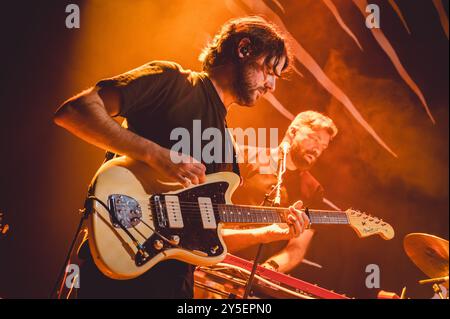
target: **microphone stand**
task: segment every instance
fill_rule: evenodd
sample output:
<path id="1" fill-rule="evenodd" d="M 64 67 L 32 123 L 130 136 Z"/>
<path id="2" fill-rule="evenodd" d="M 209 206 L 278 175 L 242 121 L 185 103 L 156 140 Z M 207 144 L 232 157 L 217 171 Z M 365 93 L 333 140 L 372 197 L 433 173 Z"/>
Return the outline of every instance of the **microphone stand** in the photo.
<path id="1" fill-rule="evenodd" d="M 74 249 L 76 243 L 83 228 L 84 223 L 87 219 L 92 210 L 90 201 L 89 196 L 91 193 L 91 186 L 90 184 L 84 204 L 83 208 L 79 210 L 81 217 L 77 228 L 69 249 L 66 256 L 64 263 L 61 267 L 57 278 L 49 297 L 50 299 L 54 298 L 61 299 L 62 291 L 65 283 L 64 281 L 66 270 L 72 256 Z M 115 154 L 109 151 L 106 151 L 104 160 L 102 164 L 114 158 Z"/>
<path id="2" fill-rule="evenodd" d="M 265 206 L 266 202 L 270 202 L 272 207 L 279 207 L 281 200 L 281 187 L 283 179 L 283 176 L 286 170 L 286 157 L 289 149 L 289 145 L 287 143 L 283 143 L 280 149 L 282 154 L 278 160 L 277 175 L 277 184 L 272 189 L 269 193 L 265 194 L 264 200 L 261 206 Z M 254 276 L 255 276 L 261 254 L 262 250 L 264 244 L 259 244 L 253 263 L 253 266 L 244 291 L 243 299 L 248 299 L 254 280 Z M 269 198 L 275 190 L 275 196 L 274 200 L 270 201 Z"/>
<path id="3" fill-rule="evenodd" d="M 272 206 L 277 207 L 279 207 L 281 202 L 281 187 L 283 180 L 283 176 L 286 171 L 286 164 L 287 154 L 289 150 L 289 147 L 287 143 L 283 143 L 281 148 L 282 156 L 278 159 L 277 176 L 277 183 L 275 187 L 275 197 Z"/>

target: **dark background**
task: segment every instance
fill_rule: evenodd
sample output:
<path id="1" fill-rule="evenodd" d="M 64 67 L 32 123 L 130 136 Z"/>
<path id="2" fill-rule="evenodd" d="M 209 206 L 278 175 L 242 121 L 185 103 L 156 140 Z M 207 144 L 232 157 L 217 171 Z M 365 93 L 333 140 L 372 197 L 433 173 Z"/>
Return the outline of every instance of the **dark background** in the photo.
<path id="1" fill-rule="evenodd" d="M 377 237 L 358 239 L 351 229 L 337 228 L 320 229 L 306 258 L 323 264 L 322 271 L 302 266 L 296 272 L 303 279 L 357 298 L 374 298 L 378 290 L 364 287 L 366 264 L 378 264 L 381 270 L 381 288 L 399 293 L 404 286 L 408 286 L 407 295 L 413 298 L 430 298 L 431 289 L 416 285 L 417 280 L 425 278 L 404 253 L 402 242 L 405 235 L 414 232 L 430 233 L 448 240 L 448 43 L 432 0 L 396 1 L 411 30 L 409 35 L 388 1 L 368 1 L 380 5 L 382 28 L 406 69 L 423 93 L 437 122 L 432 124 L 416 95 L 409 89 L 364 24 L 364 18 L 350 0 L 333 0 L 345 22 L 360 41 L 365 51 L 360 51 L 351 38 L 340 28 L 332 14 L 320 0 L 282 1 L 285 13 L 271 1 L 264 2 L 277 13 L 297 40 L 314 58 L 330 79 L 344 91 L 365 119 L 397 154 L 396 159 L 377 144 L 338 101 L 324 89 L 304 66 L 297 62 L 296 66 L 305 77 L 293 75 L 289 81 L 279 81 L 275 96 L 292 114 L 309 109 L 325 112 L 334 119 L 341 132 L 312 172 L 327 190 L 326 197 L 342 208 L 355 207 L 387 220 L 396 230 L 396 238 L 387 242 Z M 1 139 L 1 177 L 0 208 L 7 216 L 11 231 L 0 242 L 0 298 L 44 298 L 49 295 L 79 221 L 78 210 L 83 204 L 88 183 L 102 161 L 104 152 L 77 139 L 52 123 L 52 113 L 65 99 L 94 84 L 98 79 L 120 73 L 155 59 L 173 60 L 188 68 L 199 69 L 198 54 L 210 35 L 214 34 L 220 25 L 234 15 L 225 2 L 219 1 L 119 1 L 49 1 L 2 2 L 0 27 L 1 37 L 1 72 L 0 103 L 2 112 Z M 264 100 L 251 110 L 235 106 L 230 112 L 228 122 L 231 127 L 278 127 L 283 133 L 290 122 Z M 81 7 L 81 29 L 65 28 L 65 6 L 75 2 Z M 246 11 L 245 1 L 234 1 Z M 449 2 L 444 0 L 447 15 Z"/>

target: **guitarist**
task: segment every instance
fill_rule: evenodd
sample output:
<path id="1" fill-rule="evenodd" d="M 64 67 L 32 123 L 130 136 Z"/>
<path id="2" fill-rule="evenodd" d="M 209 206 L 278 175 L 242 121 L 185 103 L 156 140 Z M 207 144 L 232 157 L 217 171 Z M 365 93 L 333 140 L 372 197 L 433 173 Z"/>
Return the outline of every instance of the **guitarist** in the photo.
<path id="1" fill-rule="evenodd" d="M 171 159 L 172 147 L 176 142 L 169 137 L 175 128 L 186 128 L 191 135 L 191 142 L 202 138 L 193 134 L 193 120 L 201 120 L 201 128 L 216 128 L 220 130 L 225 141 L 227 111 L 233 103 L 249 107 L 254 105 L 263 94 L 274 91 L 276 78 L 281 76 L 289 67 L 291 62 L 287 42 L 274 25 L 259 17 L 246 17 L 232 20 L 225 24 L 199 57 L 203 65 L 202 73 L 186 70 L 176 63 L 163 61 L 154 61 L 120 75 L 100 81 L 93 87 L 67 100 L 56 112 L 54 122 L 87 142 L 110 152 L 127 156 L 143 162 L 160 173 L 186 186 L 205 182 L 205 174 L 223 171 L 233 171 L 239 174 L 233 146 L 222 142 L 223 154 L 233 155 L 234 163 L 217 162 L 207 163 L 184 153 L 184 161 L 176 164 Z M 138 278 L 124 281 L 109 279 L 97 269 L 87 248 L 85 253 L 80 252 L 84 260 L 80 267 L 80 288 L 77 295 L 81 298 L 191 298 L 193 294 L 193 266 L 176 260 L 169 260 L 160 263 Z M 281 237 L 289 238 L 300 235 L 308 221 L 306 215 L 299 210 L 291 206 L 291 217 L 292 227 L 281 233 Z M 259 233 L 259 240 L 279 239 L 280 233 Z M 241 237 L 231 236 L 224 240 L 233 247 L 238 247 L 244 232 Z M 126 119 L 128 129 L 121 127 L 114 119 L 117 115 Z"/>

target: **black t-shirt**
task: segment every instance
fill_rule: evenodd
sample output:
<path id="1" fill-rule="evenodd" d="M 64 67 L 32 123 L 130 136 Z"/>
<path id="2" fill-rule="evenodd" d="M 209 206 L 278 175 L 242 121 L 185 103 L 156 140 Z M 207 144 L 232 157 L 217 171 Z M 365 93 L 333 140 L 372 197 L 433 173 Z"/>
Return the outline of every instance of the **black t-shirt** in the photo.
<path id="1" fill-rule="evenodd" d="M 190 138 L 190 150 L 183 153 L 194 157 L 200 161 L 199 154 L 195 149 L 202 149 L 212 140 L 217 138 L 204 131 L 209 128 L 217 128 L 221 133 L 220 144 L 222 148 L 221 162 L 205 163 L 207 174 L 220 171 L 234 171 L 238 173 L 238 165 L 231 163 L 224 163 L 226 158 L 235 162 L 233 146 L 230 139 L 225 139 L 225 135 L 229 134 L 226 130 L 226 118 L 227 111 L 225 107 L 207 74 L 182 69 L 177 63 L 162 61 L 153 61 L 135 69 L 112 78 L 101 81 L 96 85 L 100 87 L 113 86 L 121 91 L 121 109 L 119 115 L 127 119 L 128 128 L 134 132 L 168 149 L 172 148 L 181 138 L 178 134 L 180 128 L 189 132 Z"/>
<path id="2" fill-rule="evenodd" d="M 232 171 L 239 174 L 233 146 L 229 139 L 225 139 L 226 134 L 230 134 L 226 130 L 226 109 L 207 74 L 184 70 L 177 63 L 162 61 L 154 61 L 123 74 L 97 82 L 99 88 L 113 87 L 119 90 L 121 97 L 121 109 L 118 115 L 127 118 L 128 129 L 164 147 L 169 149 L 179 140 L 180 136 L 171 139 L 171 132 L 177 128 L 185 129 L 189 132 L 191 141 L 190 152 L 183 152 L 200 160 L 194 150 L 193 142 L 200 142 L 201 149 L 210 142 L 211 136 L 202 136 L 201 133 L 208 128 L 217 128 L 221 133 L 222 160 L 231 156 L 232 163 L 219 162 L 205 163 L 207 174 L 222 171 Z M 132 297 L 169 298 L 188 298 L 193 296 L 193 266 L 176 260 L 168 260 L 159 264 L 140 277 L 132 280 L 119 283 L 94 279 L 95 275 L 89 274 L 92 279 L 92 289 L 97 291 L 102 290 L 98 285 L 104 286 L 103 291 L 108 290 L 108 297 L 111 290 L 119 290 L 112 297 L 129 297 L 132 289 Z M 194 120 L 200 120 L 201 131 L 194 132 Z M 142 293 L 137 291 L 133 287 L 144 287 Z"/>

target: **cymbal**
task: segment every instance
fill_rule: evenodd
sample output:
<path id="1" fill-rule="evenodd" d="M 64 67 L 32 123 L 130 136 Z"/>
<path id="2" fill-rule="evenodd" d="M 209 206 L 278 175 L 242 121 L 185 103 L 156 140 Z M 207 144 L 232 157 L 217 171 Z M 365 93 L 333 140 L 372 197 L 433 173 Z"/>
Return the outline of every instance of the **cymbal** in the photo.
<path id="1" fill-rule="evenodd" d="M 444 277 L 449 275 L 449 241 L 433 235 L 422 233 L 412 233 L 405 236 L 403 243 L 406 253 L 409 257 L 419 269 L 431 278 Z M 444 285 L 448 288 L 448 280 Z"/>

